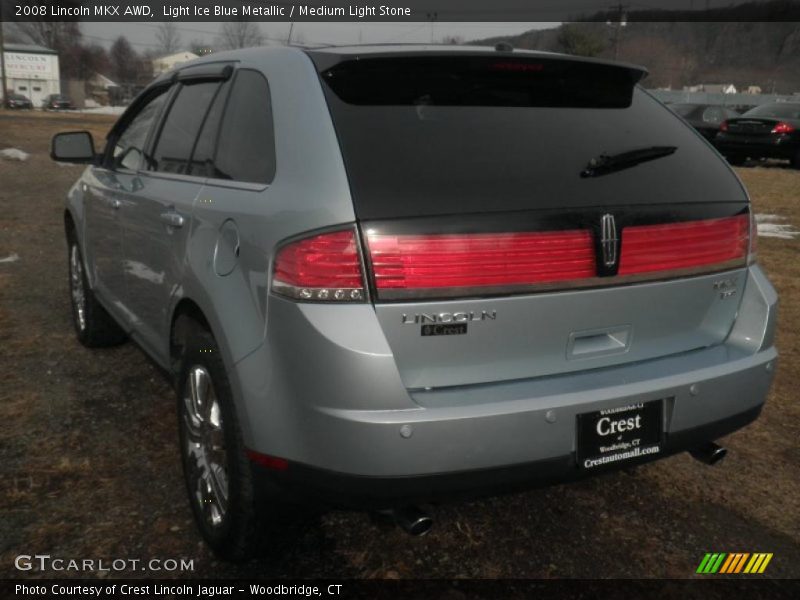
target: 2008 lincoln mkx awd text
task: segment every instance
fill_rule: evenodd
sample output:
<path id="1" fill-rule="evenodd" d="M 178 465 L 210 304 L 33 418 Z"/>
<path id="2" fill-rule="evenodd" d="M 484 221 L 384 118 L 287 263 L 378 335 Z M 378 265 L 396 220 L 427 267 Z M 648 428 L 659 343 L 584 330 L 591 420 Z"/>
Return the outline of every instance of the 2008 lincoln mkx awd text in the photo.
<path id="1" fill-rule="evenodd" d="M 686 451 L 711 464 L 725 454 L 713 441 L 758 417 L 775 371 L 776 294 L 755 261 L 755 227 L 747 193 L 730 167 L 703 138 L 637 84 L 646 71 L 634 65 L 523 51 L 498 48 L 403 46 L 253 49 L 216 54 L 190 62 L 152 82 L 122 115 L 99 154 L 88 132 L 58 134 L 51 151 L 56 160 L 90 163 L 67 196 L 65 218 L 74 323 L 80 342 L 94 348 L 133 339 L 173 378 L 177 394 L 180 448 L 191 505 L 202 534 L 219 555 L 235 560 L 252 555 L 267 529 L 280 526 L 291 503 L 313 503 L 386 511 L 411 533 L 426 532 L 432 519 L 419 505 L 444 498 L 489 494 L 589 475 Z"/>

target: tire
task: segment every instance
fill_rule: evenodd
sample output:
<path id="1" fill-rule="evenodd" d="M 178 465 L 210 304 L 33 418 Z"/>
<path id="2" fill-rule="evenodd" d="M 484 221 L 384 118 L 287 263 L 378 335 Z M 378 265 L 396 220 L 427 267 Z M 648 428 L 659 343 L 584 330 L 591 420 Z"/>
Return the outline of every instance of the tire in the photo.
<path id="1" fill-rule="evenodd" d="M 124 342 L 127 336 L 124 331 L 109 314 L 98 301 L 90 287 L 86 275 L 82 254 L 75 235 L 68 234 L 68 253 L 69 281 L 73 324 L 79 341 L 83 345 L 90 348 L 115 346 Z"/>
<path id="2" fill-rule="evenodd" d="M 800 149 L 798 149 L 791 161 L 791 166 L 795 169 L 800 169 Z"/>
<path id="3" fill-rule="evenodd" d="M 193 515 L 203 538 L 217 556 L 228 561 L 240 562 L 259 555 L 266 532 L 265 509 L 271 503 L 258 495 L 237 418 L 228 377 L 214 338 L 203 326 L 192 321 L 186 329 L 186 338 L 183 342 L 177 389 L 177 401 L 180 449 L 186 486 Z"/>

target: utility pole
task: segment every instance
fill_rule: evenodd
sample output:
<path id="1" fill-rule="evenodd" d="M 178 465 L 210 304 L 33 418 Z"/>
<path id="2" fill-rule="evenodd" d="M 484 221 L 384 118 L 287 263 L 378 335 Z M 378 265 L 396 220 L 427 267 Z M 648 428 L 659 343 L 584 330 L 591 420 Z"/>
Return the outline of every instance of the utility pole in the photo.
<path id="1" fill-rule="evenodd" d="M 3 9 L 3 1 L 0 0 L 0 71 L 3 73 L 0 76 L 0 92 L 2 92 L 2 107 L 7 106 L 7 78 L 5 58 L 4 28 Z"/>
<path id="2" fill-rule="evenodd" d="M 434 23 L 438 18 L 438 12 L 430 12 L 425 14 L 430 21 L 430 43 L 433 44 L 434 42 Z"/>
<path id="3" fill-rule="evenodd" d="M 619 55 L 619 50 L 621 38 L 622 28 L 627 25 L 627 16 L 626 14 L 627 6 L 620 3 L 616 5 L 609 7 L 609 10 L 617 12 L 617 19 L 614 25 L 615 26 L 614 45 L 614 59 L 618 61 Z"/>

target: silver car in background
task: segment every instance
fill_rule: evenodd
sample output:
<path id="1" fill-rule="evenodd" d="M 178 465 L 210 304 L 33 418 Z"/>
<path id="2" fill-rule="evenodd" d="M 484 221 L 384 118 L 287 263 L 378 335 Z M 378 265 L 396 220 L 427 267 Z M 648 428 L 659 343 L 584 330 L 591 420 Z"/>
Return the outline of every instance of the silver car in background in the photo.
<path id="1" fill-rule="evenodd" d="M 283 525 L 297 502 L 387 511 L 410 533 L 423 534 L 432 523 L 423 503 L 445 498 L 491 494 L 592 475 L 686 451 L 711 464 L 725 454 L 713 441 L 755 420 L 763 406 L 775 369 L 776 294 L 754 259 L 755 232 L 748 194 L 729 166 L 696 132 L 637 85 L 646 71 L 630 65 L 500 47 L 404 46 L 251 49 L 205 56 L 155 80 L 118 120 L 100 154 L 86 131 L 57 135 L 51 153 L 57 160 L 91 163 L 67 195 L 65 219 L 74 320 L 78 338 L 87 347 L 105 346 L 132 339 L 168 373 L 177 389 L 181 452 L 191 506 L 204 538 L 219 555 L 236 561 L 252 555 L 267 532 Z"/>

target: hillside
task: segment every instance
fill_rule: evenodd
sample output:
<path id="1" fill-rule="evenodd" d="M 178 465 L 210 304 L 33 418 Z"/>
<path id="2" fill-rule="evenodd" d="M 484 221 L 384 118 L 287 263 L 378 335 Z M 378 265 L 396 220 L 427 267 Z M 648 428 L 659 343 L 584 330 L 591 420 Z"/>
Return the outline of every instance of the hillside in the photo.
<path id="1" fill-rule="evenodd" d="M 544 30 L 534 30 L 515 36 L 502 38 L 518 48 L 548 50 L 618 59 L 644 65 L 651 71 L 644 84 L 649 87 L 669 87 L 679 89 L 685 85 L 700 83 L 734 83 L 738 89 L 752 85 L 759 85 L 764 92 L 791 93 L 800 91 L 800 22 L 638 22 L 632 20 L 617 33 L 616 25 L 609 25 L 604 22 L 582 22 Z M 501 37 L 476 42 L 481 44 L 496 43 Z"/>

